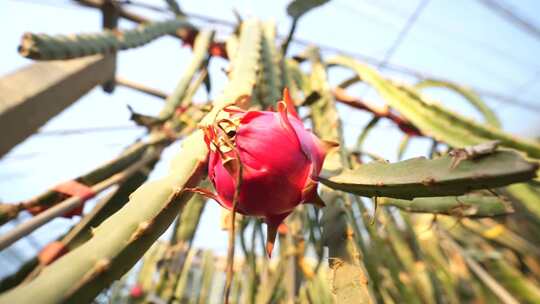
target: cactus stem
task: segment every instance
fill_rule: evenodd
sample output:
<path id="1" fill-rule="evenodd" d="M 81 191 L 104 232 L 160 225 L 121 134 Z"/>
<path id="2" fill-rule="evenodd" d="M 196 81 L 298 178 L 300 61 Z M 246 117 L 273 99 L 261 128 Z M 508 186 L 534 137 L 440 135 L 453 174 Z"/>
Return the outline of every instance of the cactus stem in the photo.
<path id="1" fill-rule="evenodd" d="M 129 242 L 132 242 L 137 239 L 140 238 L 142 234 L 143 234 L 148 230 L 151 225 L 151 223 L 147 221 L 146 221 L 139 224 L 136 230 L 129 239 L 128 243 Z"/>

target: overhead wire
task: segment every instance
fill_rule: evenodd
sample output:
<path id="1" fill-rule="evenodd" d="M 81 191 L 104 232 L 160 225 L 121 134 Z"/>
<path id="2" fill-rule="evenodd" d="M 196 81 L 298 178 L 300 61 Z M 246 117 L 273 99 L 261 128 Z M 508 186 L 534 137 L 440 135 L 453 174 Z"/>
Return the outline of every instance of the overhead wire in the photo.
<path id="1" fill-rule="evenodd" d="M 31 151 L 33 152 L 21 153 L 13 153 L 5 155 L 0 159 L 0 165 L 4 161 L 10 161 L 17 160 L 21 161 L 30 160 L 38 157 L 42 157 L 44 155 L 54 155 L 54 153 L 49 151 Z M 107 149 L 116 149 L 119 147 L 125 147 L 125 143 L 121 142 L 114 142 L 110 143 L 100 144 L 101 145 L 92 148 Z M 12 175 L 2 175 L 1 177 L 3 178 L 7 176 L 14 176 Z"/>
<path id="2" fill-rule="evenodd" d="M 442 36 L 446 39 L 451 38 L 451 40 L 457 43 L 466 43 L 469 47 L 489 53 L 501 60 L 512 62 L 521 65 L 530 65 L 535 63 L 517 56 L 507 50 L 499 48 L 499 47 L 485 40 L 478 39 L 478 37 L 472 37 L 466 34 L 466 28 L 458 28 L 459 24 L 455 23 L 452 27 L 446 26 L 445 23 L 437 22 L 429 19 L 427 15 L 417 22 L 423 26 L 418 28 L 419 31 L 428 32 L 438 37 Z M 390 5 L 385 1 L 365 1 L 364 3 L 369 6 L 383 10 L 386 13 L 391 13 L 395 16 L 406 18 L 409 14 L 408 12 L 394 5 Z M 347 9 L 350 11 L 363 16 L 368 16 L 364 12 L 351 5 L 347 5 Z M 540 67 L 540 65 L 535 66 Z"/>
<path id="3" fill-rule="evenodd" d="M 429 2 L 429 0 L 420 0 L 417 6 L 404 25 L 401 30 L 392 44 L 387 50 L 384 55 L 382 60 L 377 67 L 380 68 L 384 67 L 398 49 L 417 20 L 426 6 Z"/>
<path id="4" fill-rule="evenodd" d="M 540 40 L 540 30 L 537 26 L 520 16 L 510 7 L 496 0 L 478 0 L 478 2 L 493 12 L 497 14 L 510 23 L 511 23 L 516 27 L 537 39 Z M 537 83 L 540 75 L 540 71 L 537 71 L 533 76 L 522 84 L 517 86 L 514 90 L 514 94 L 522 94 Z"/>
<path id="5" fill-rule="evenodd" d="M 540 70 L 539 70 L 527 80 L 520 85 L 515 88 L 512 95 L 521 95 L 527 92 L 535 85 L 539 83 L 540 77 Z"/>
<path id="6" fill-rule="evenodd" d="M 386 66 L 391 58 L 398 49 L 415 23 L 423 10 L 426 6 L 430 0 L 420 0 L 418 4 L 412 13 L 407 19 L 405 23 L 400 30 L 397 35 L 397 36 L 392 43 L 386 50 L 382 60 L 377 64 L 377 69 L 381 70 L 380 69 Z M 363 96 L 370 89 L 366 88 L 360 95 Z"/>
<path id="7" fill-rule="evenodd" d="M 467 55 L 463 57 L 461 53 L 449 52 L 443 52 L 447 47 L 444 45 L 438 44 L 431 40 L 423 40 L 413 37 L 408 38 L 414 40 L 419 44 L 428 46 L 434 50 L 436 50 L 438 54 L 442 55 L 446 58 L 453 58 L 455 62 L 472 71 L 480 71 L 484 73 L 489 74 L 491 79 L 495 79 L 499 80 L 501 84 L 518 86 L 514 79 L 505 74 L 496 72 L 492 69 L 493 65 L 482 65 L 481 62 L 470 60 Z M 362 16 L 362 19 L 369 18 L 370 14 L 345 3 L 336 1 L 335 3 L 348 12 L 357 15 Z M 372 18 L 370 19 L 387 27 L 387 26 L 398 27 L 393 23 L 382 18 Z M 491 52 L 498 61 L 504 61 L 509 56 L 506 54 L 500 54 L 497 52 Z M 513 65 L 525 66 L 525 64 L 530 65 L 530 62 L 524 63 L 524 61 L 518 64 L 517 60 L 513 60 Z M 418 30 L 425 29 L 425 28 L 432 29 L 431 25 L 424 27 L 419 27 Z M 410 13 L 406 15 L 400 13 L 400 17 L 409 17 Z M 365 3 L 371 4 L 375 2 L 369 1 Z M 490 50 L 490 48 L 482 48 L 482 50 Z M 378 1 L 377 4 L 383 3 L 385 1 Z M 460 43 L 460 42 L 454 39 L 455 43 Z M 433 33 L 437 33 L 434 30 Z"/>
<path id="8" fill-rule="evenodd" d="M 518 15 L 509 7 L 496 0 L 477 0 L 487 8 L 494 12 L 498 14 L 506 20 L 531 35 L 540 40 L 540 30 L 537 26 L 525 19 Z"/>
<path id="9" fill-rule="evenodd" d="M 72 129 L 64 129 L 52 130 L 40 131 L 34 134 L 37 136 L 64 136 L 69 135 L 90 133 L 103 132 L 117 131 L 136 130 L 143 130 L 143 128 L 139 126 L 135 125 L 121 125 L 119 126 L 105 126 L 84 128 Z"/>

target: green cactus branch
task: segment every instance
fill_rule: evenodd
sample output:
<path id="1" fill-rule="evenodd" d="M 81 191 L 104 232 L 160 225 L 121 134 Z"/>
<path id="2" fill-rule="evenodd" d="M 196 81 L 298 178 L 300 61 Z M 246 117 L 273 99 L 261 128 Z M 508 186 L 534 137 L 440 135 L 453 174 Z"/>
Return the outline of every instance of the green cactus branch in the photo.
<path id="1" fill-rule="evenodd" d="M 166 301 L 170 301 L 174 295 L 175 288 L 179 280 L 181 271 L 185 266 L 186 257 L 191 247 L 191 244 L 200 220 L 203 211 L 206 204 L 206 198 L 196 194 L 186 203 L 186 205 L 180 213 L 175 223 L 170 243 L 160 262 L 161 266 L 159 272 L 159 280 L 153 287 L 150 291 L 156 294 L 159 294 L 160 298 Z M 203 182 L 201 187 L 207 187 L 207 183 Z"/>
<path id="2" fill-rule="evenodd" d="M 359 78 L 355 77 L 346 83 L 340 85 L 332 90 L 333 97 L 338 102 L 359 110 L 367 111 L 373 114 L 375 119 L 385 118 L 391 121 L 407 135 L 414 136 L 424 136 L 418 129 L 402 116 L 396 113 L 389 106 L 381 107 L 369 101 L 350 96 L 345 90 L 348 84 L 352 83 L 354 81 L 359 81 Z M 297 87 L 303 89 L 305 92 L 314 93 L 311 89 L 307 75 L 300 70 L 297 60 L 288 59 L 285 63 L 287 67 L 287 75 L 290 79 L 287 82 L 289 87 L 293 88 L 292 91 Z M 312 99 L 316 94 L 306 95 L 305 105 L 309 104 L 313 101 Z"/>
<path id="3" fill-rule="evenodd" d="M 214 35 L 214 31 L 200 31 L 195 39 L 193 50 L 193 56 L 188 66 L 184 71 L 175 89 L 166 99 L 164 107 L 159 113 L 158 118 L 163 121 L 168 119 L 173 115 L 175 110 L 179 107 L 189 91 L 188 89 L 193 80 L 197 71 L 202 69 L 205 66 L 209 59 L 208 51 L 212 42 Z"/>
<path id="4" fill-rule="evenodd" d="M 25 33 L 19 47 L 19 52 L 23 57 L 39 60 L 53 60 L 77 58 L 97 54 L 106 54 L 141 46 L 161 36 L 169 34 L 173 34 L 180 31 L 193 31 L 194 29 L 183 17 L 161 22 L 154 22 L 143 24 L 132 30 L 118 31 L 114 31 L 106 30 L 100 33 L 69 35 L 60 35 L 52 36 L 44 34 Z"/>
<path id="5" fill-rule="evenodd" d="M 366 262 L 366 267 L 372 280 L 377 302 L 383 302 L 388 300 L 382 300 L 386 297 L 393 297 L 397 302 L 402 301 L 409 303 L 414 303 L 419 301 L 415 292 L 410 284 L 406 284 L 400 280 L 400 273 L 404 272 L 399 256 L 388 246 L 389 241 L 387 235 L 389 233 L 385 230 L 384 235 L 374 224 L 370 224 L 371 220 L 367 217 L 368 211 L 361 200 L 356 197 L 356 203 L 361 213 L 364 224 L 365 230 L 369 236 L 370 242 L 362 247 Z M 392 284 L 394 291 L 387 295 L 385 295 L 386 290 L 389 289 L 388 284 Z M 378 218 L 374 218 L 375 222 Z"/>
<path id="6" fill-rule="evenodd" d="M 261 229 L 261 224 L 255 219 L 243 217 L 240 224 L 240 233 L 239 231 L 240 246 L 243 252 L 247 267 L 245 275 L 249 278 L 249 282 L 246 287 L 244 292 L 244 296 L 245 302 L 250 303 L 255 303 L 255 298 L 257 291 L 260 282 L 257 272 L 257 257 L 255 253 L 255 246 L 256 234 L 259 229 Z M 247 247 L 245 236 L 246 229 L 250 222 L 252 223 L 251 244 L 251 248 Z M 262 238 L 263 242 L 264 245 L 264 238 Z M 235 298 L 231 296 L 232 300 Z"/>
<path id="7" fill-rule="evenodd" d="M 333 291 L 334 300 L 338 303 L 374 303 L 368 284 L 368 276 L 364 268 L 363 262 L 358 251 L 356 238 L 360 237 L 359 232 L 355 222 L 351 220 L 346 206 L 349 199 L 343 194 L 326 187 L 321 188 L 321 197 L 326 203 L 321 221 L 323 232 L 324 244 L 329 248 L 329 260 L 332 278 L 331 287 Z M 335 141 L 344 146 L 341 122 L 327 80 L 325 67 L 321 60 L 318 49 L 309 49 L 308 54 L 312 63 L 312 71 L 310 81 L 311 89 L 319 93 L 320 98 L 311 104 L 311 115 L 315 132 L 322 138 Z M 329 172 L 337 172 L 349 166 L 345 149 L 341 148 L 328 153 L 325 160 L 323 170 Z"/>
<path id="8" fill-rule="evenodd" d="M 275 39 L 276 33 L 275 24 L 272 22 L 265 22 L 263 25 L 263 33 L 261 47 L 261 64 L 260 79 L 257 83 L 259 94 L 258 98 L 265 107 L 271 106 L 281 99 L 281 92 L 283 87 L 281 83 L 281 78 L 280 63 L 281 59 L 275 45 Z"/>
<path id="9" fill-rule="evenodd" d="M 190 243 L 194 237 L 203 211 L 206 204 L 206 199 L 199 195 L 194 195 L 194 197 L 187 203 L 185 208 L 180 215 L 173 238 L 171 244 L 184 243 Z"/>
<path id="10" fill-rule="evenodd" d="M 529 303 L 534 304 L 540 302 L 540 286 L 534 281 L 529 279 L 507 261 L 499 257 L 491 258 L 484 258 L 482 262 L 496 280 L 506 287 L 508 291 L 512 293 L 521 303 Z"/>
<path id="11" fill-rule="evenodd" d="M 308 279 L 312 278 L 312 272 L 304 257 L 305 253 L 305 244 L 303 228 L 306 225 L 303 220 L 305 219 L 304 214 L 306 212 L 305 208 L 298 208 L 288 220 L 287 224 L 289 229 L 284 238 L 287 244 L 288 249 L 284 253 L 284 258 L 286 258 L 289 265 L 288 269 L 286 271 L 286 279 L 284 280 L 284 284 L 287 291 L 287 301 L 294 302 L 296 298 L 298 298 L 302 282 Z"/>
<path id="12" fill-rule="evenodd" d="M 512 197 L 522 206 L 526 209 L 527 213 L 531 215 L 531 220 L 535 222 L 540 228 L 540 204 L 537 203 L 540 202 L 540 188 L 529 183 L 523 183 L 519 184 L 512 185 L 506 188 L 506 190 L 509 194 Z"/>
<path id="13" fill-rule="evenodd" d="M 174 291 L 174 298 L 172 302 L 176 304 L 181 302 L 182 300 L 186 299 L 185 295 L 187 292 L 189 276 L 192 266 L 197 250 L 192 248 L 188 253 L 184 262 L 183 267 L 179 275 Z"/>
<path id="14" fill-rule="evenodd" d="M 461 246 L 450 237 L 447 233 L 443 232 L 445 236 L 445 241 L 455 250 L 461 255 L 471 270 L 482 282 L 487 287 L 495 294 L 502 303 L 509 304 L 517 304 L 519 303 L 515 297 L 506 289 L 494 278 L 476 261 L 464 250 Z"/>
<path id="15" fill-rule="evenodd" d="M 418 241 L 425 255 L 424 255 L 426 264 L 430 266 L 433 270 L 436 282 L 434 285 L 439 300 L 441 298 L 446 299 L 449 303 L 458 304 L 460 303 L 458 291 L 456 287 L 459 278 L 452 273 L 448 259 L 447 260 L 439 245 L 440 240 L 432 237 L 428 238 L 419 238 Z M 461 279 L 460 281 L 465 283 L 467 280 Z M 424 231 L 416 233 L 417 235 L 424 232 Z"/>
<path id="16" fill-rule="evenodd" d="M 513 287 L 528 285 L 527 279 L 523 278 L 516 278 L 508 280 L 503 277 L 498 277 L 498 267 L 504 267 L 507 271 L 516 275 L 523 272 L 523 268 L 527 268 L 533 274 L 527 277 L 538 277 L 538 265 L 537 260 L 540 255 L 540 251 L 535 244 L 528 241 L 522 236 L 509 229 L 516 226 L 509 223 L 504 225 L 502 221 L 499 222 L 489 218 L 485 218 L 480 220 L 474 220 L 467 218 L 462 219 L 458 227 L 454 221 L 447 218 L 441 218 L 438 222 L 455 238 L 466 245 L 470 246 L 470 251 L 485 265 L 488 272 L 495 276 L 497 280 L 510 290 L 518 298 L 530 296 L 534 298 L 534 293 L 524 293 L 516 290 L 512 290 Z M 510 251 L 522 257 L 521 262 L 521 266 L 518 266 L 512 258 L 507 258 Z M 492 259 L 498 260 L 503 264 L 495 264 L 485 263 Z M 516 282 L 515 286 L 509 282 Z M 492 245 L 498 247 L 493 249 Z M 521 233 L 525 233 L 522 229 Z"/>
<path id="17" fill-rule="evenodd" d="M 459 229 L 447 228 L 447 234 L 451 235 L 461 242 L 468 246 L 468 250 L 470 257 L 476 260 L 485 267 L 486 271 L 504 288 L 514 296 L 521 303 L 537 303 L 540 299 L 540 286 L 528 276 L 524 276 L 522 271 L 509 259 L 504 258 L 504 251 L 495 250 L 495 248 L 486 236 L 479 234 L 478 235 L 470 234 L 467 230 Z M 499 230 L 503 233 L 507 231 L 504 226 L 498 224 L 496 229 L 488 229 L 485 234 L 490 234 L 497 235 L 492 231 Z M 517 250 L 526 257 L 529 252 Z M 531 246 L 531 250 L 537 250 L 536 246 Z M 532 257 L 538 260 L 538 254 Z M 448 227 L 449 223 L 444 225 Z"/>
<path id="18" fill-rule="evenodd" d="M 496 140 L 500 141 L 501 145 L 510 148 L 522 151 L 532 158 L 540 158 L 540 144 L 535 141 L 516 137 L 499 129 L 488 125 L 480 124 L 471 119 L 464 118 L 458 114 L 451 111 L 440 106 L 434 101 L 430 100 L 426 97 L 419 94 L 411 87 L 405 86 L 398 86 L 398 88 L 414 99 L 423 101 L 424 104 L 431 105 L 436 111 L 434 114 L 445 120 L 445 125 L 453 120 L 453 125 L 456 126 L 456 134 L 459 132 L 467 132 L 474 141 L 474 145 L 489 140 Z M 449 145 L 457 147 L 454 143 Z M 478 141 L 481 137 L 483 141 Z"/>
<path id="19" fill-rule="evenodd" d="M 412 200 L 408 200 L 389 198 L 378 198 L 379 205 L 393 206 L 409 212 L 424 213 L 441 214 L 450 215 L 458 217 L 489 217 L 509 214 L 514 211 L 510 204 L 506 199 L 489 194 L 483 193 L 472 193 L 467 195 L 457 196 L 436 197 L 422 198 L 416 198 Z"/>
<path id="20" fill-rule="evenodd" d="M 332 303 L 333 298 L 330 290 L 326 287 L 328 279 L 325 272 L 319 271 L 314 278 L 306 282 L 302 287 L 300 291 L 300 303 L 308 303 L 319 304 Z"/>
<path id="21" fill-rule="evenodd" d="M 524 151 L 529 157 L 536 158 L 540 156 L 538 143 L 516 138 L 488 125 L 482 125 L 448 110 L 419 94 L 412 88 L 401 84 L 399 85 L 384 79 L 367 67 L 339 56 L 333 63 L 342 64 L 354 69 L 362 80 L 373 86 L 386 101 L 425 135 L 433 137 L 454 147 L 462 147 L 477 144 L 491 140 L 500 140 L 502 145 L 508 147 Z M 537 217 L 530 212 L 530 206 L 536 206 L 538 201 L 533 193 L 528 191 L 526 184 L 513 184 L 506 189 L 514 197 L 526 200 L 518 200 L 518 205 L 526 206 L 529 221 L 520 223 L 519 230 L 527 235 L 535 231 L 533 227 Z M 493 279 L 475 264 L 469 263 L 469 267 L 477 274 L 482 282 L 491 287 L 486 288 L 472 280 L 470 285 L 475 287 L 475 297 L 479 299 L 493 297 L 493 290 L 501 295 L 498 288 L 493 289 Z M 499 240 L 499 244 L 505 248 L 509 246 L 515 250 L 523 250 L 530 247 L 521 242 L 516 243 L 516 237 L 509 237 Z M 536 270 L 537 266 L 529 265 L 531 259 L 524 259 L 523 263 Z M 449 293 L 456 288 L 454 284 L 446 288 Z M 488 290 L 482 295 L 478 294 L 483 290 Z M 461 293 L 458 298 L 463 299 Z"/>
<path id="22" fill-rule="evenodd" d="M 212 287 L 214 273 L 216 272 L 214 258 L 213 254 L 211 250 L 205 250 L 203 253 L 201 269 L 202 269 L 201 279 L 197 302 L 200 303 L 208 303 L 210 295 L 210 291 Z"/>
<path id="23" fill-rule="evenodd" d="M 262 33 L 261 26 L 257 20 L 250 19 L 242 23 L 241 28 L 241 33 L 234 56 L 231 60 L 231 69 L 229 75 L 229 82 L 222 93 L 213 102 L 214 107 L 209 114 L 205 117 L 201 123 L 202 126 L 209 125 L 213 123 L 225 107 L 232 105 L 242 106 L 245 102 L 250 100 L 254 86 L 256 82 L 256 73 L 258 69 L 258 64 L 260 56 Z"/>
<path id="24" fill-rule="evenodd" d="M 167 245 L 163 242 L 157 241 L 148 249 L 142 258 L 142 264 L 137 274 L 136 281 L 145 292 L 151 289 L 154 283 L 155 277 L 154 273 L 158 271 L 158 263 L 164 255 L 167 249 Z"/>
<path id="25" fill-rule="evenodd" d="M 533 243 L 527 241 L 524 237 L 517 234 L 508 228 L 502 225 L 496 221 L 490 218 L 486 218 L 476 221 L 466 218 L 461 222 L 464 228 L 479 235 L 484 239 L 489 240 L 502 246 L 513 250 L 523 255 L 532 256 L 536 258 L 540 258 L 540 248 Z"/>
<path id="26" fill-rule="evenodd" d="M 299 63 L 295 60 L 288 58 L 283 58 L 281 63 L 282 69 L 282 82 L 284 86 L 288 87 L 293 97 L 298 96 L 300 92 L 306 93 L 311 92 L 310 82 L 308 76 L 300 70 Z M 305 103 L 307 106 L 307 100 Z"/>
<path id="27" fill-rule="evenodd" d="M 226 39 L 225 46 L 226 52 L 228 55 L 229 59 L 229 63 L 232 64 L 236 56 L 236 52 L 238 48 L 238 43 L 239 43 L 237 35 L 231 35 Z"/>
<path id="28" fill-rule="evenodd" d="M 347 170 L 337 175 L 327 178 L 321 178 L 321 182 L 331 188 L 369 197 L 389 197 L 403 199 L 412 199 L 418 197 L 461 195 L 473 190 L 499 187 L 529 180 L 535 177 L 538 166 L 523 159 L 518 153 L 510 151 L 496 151 L 474 159 L 463 160 L 453 167 L 456 161 L 454 157 L 448 155 L 435 159 L 416 158 L 391 164 L 382 162 L 373 162 L 360 166 L 353 170 Z"/>
<path id="29" fill-rule="evenodd" d="M 255 303 L 259 304 L 266 303 L 280 303 L 276 298 L 280 295 L 279 294 L 282 290 L 281 284 L 284 278 L 286 271 L 288 265 L 287 264 L 285 259 L 280 259 L 276 267 L 275 273 L 270 279 L 266 288 L 261 288 L 257 295 Z"/>
<path id="30" fill-rule="evenodd" d="M 486 123 L 496 128 L 500 128 L 501 126 L 500 122 L 496 115 L 475 92 L 468 88 L 461 86 L 457 84 L 442 80 L 430 79 L 424 79 L 416 84 L 415 83 L 415 88 L 420 89 L 424 89 L 433 87 L 437 87 L 446 88 L 453 91 L 457 93 L 467 100 L 485 117 Z"/>
<path id="31" fill-rule="evenodd" d="M 404 221 L 404 228 L 401 232 L 405 241 L 411 249 L 412 253 L 416 260 L 414 267 L 416 267 L 410 271 L 414 272 L 418 271 L 424 276 L 422 281 L 426 288 L 430 288 L 434 298 L 431 302 L 435 302 L 439 299 L 445 298 L 443 294 L 443 290 L 442 283 L 437 276 L 438 269 L 430 263 L 428 254 L 426 249 L 421 246 L 419 235 L 415 230 L 415 222 L 410 214 L 406 214 L 405 212 L 400 212 L 399 214 Z M 398 223 L 394 218 L 394 223 Z"/>
<path id="32" fill-rule="evenodd" d="M 92 235 L 91 233 L 92 227 L 96 227 L 121 208 L 129 199 L 129 195 L 139 187 L 148 177 L 158 160 L 148 163 L 148 164 L 129 178 L 122 182 L 112 195 L 104 199 L 97 204 L 87 216 L 83 217 L 79 223 L 61 240 L 63 241 L 69 249 L 73 249 L 81 245 L 89 239 L 90 239 Z"/>
<path id="33" fill-rule="evenodd" d="M 363 81 L 375 88 L 388 104 L 399 112 L 425 135 L 459 148 L 492 140 L 499 140 L 503 146 L 523 151 L 529 156 L 535 158 L 540 158 L 540 143 L 517 138 L 494 127 L 480 124 L 457 113 L 451 111 L 419 94 L 411 87 L 403 85 L 398 85 L 381 77 L 374 69 L 351 58 L 342 56 L 338 56 L 328 60 L 328 64 L 345 66 L 354 70 Z"/>
<path id="34" fill-rule="evenodd" d="M 100 200 L 92 210 L 87 214 L 63 237 L 60 240 L 69 251 L 73 250 L 81 245 L 92 237 L 92 228 L 98 226 L 110 216 L 123 207 L 125 203 L 129 200 L 129 195 L 133 192 L 145 182 L 158 160 L 158 159 L 151 161 L 144 167 L 122 182 L 114 192 Z M 30 280 L 37 276 L 46 265 L 40 264 L 25 278 L 25 282 Z"/>
<path id="35" fill-rule="evenodd" d="M 360 133 L 357 138 L 355 148 L 359 150 L 361 149 L 370 131 L 377 125 L 380 120 L 380 117 L 374 116 L 365 126 Z"/>
<path id="36" fill-rule="evenodd" d="M 407 243 L 407 236 L 405 232 L 399 229 L 394 217 L 392 217 L 390 213 L 386 208 L 381 211 L 381 216 L 384 220 L 386 228 L 387 240 L 390 245 L 394 255 L 402 265 L 404 271 L 406 271 L 410 281 L 408 288 L 411 292 L 411 298 L 415 298 L 415 301 L 425 303 L 435 303 L 436 300 L 433 297 L 433 288 L 428 278 L 428 273 L 425 267 L 421 267 L 422 260 L 420 255 L 414 253 L 414 247 Z"/>

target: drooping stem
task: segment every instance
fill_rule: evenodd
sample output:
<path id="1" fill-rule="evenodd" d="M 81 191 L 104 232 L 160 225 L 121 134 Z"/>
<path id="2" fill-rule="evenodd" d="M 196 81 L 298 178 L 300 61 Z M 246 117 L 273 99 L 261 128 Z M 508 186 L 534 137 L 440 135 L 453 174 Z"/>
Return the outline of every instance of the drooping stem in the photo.
<path id="1" fill-rule="evenodd" d="M 288 47 L 294 36 L 294 32 L 295 33 L 298 21 L 298 18 L 293 18 L 291 27 L 290 28 L 285 40 L 282 45 L 281 48 L 283 56 L 286 56 L 287 51 Z"/>
<path id="2" fill-rule="evenodd" d="M 227 269 L 225 289 L 225 294 L 224 303 L 227 304 L 229 303 L 229 297 L 233 275 L 235 247 L 235 239 L 236 233 L 235 229 L 236 213 L 242 180 L 243 168 L 238 151 L 236 149 L 232 149 L 236 155 L 235 159 L 236 163 L 237 173 L 235 178 L 236 180 L 236 184 L 232 203 L 231 226 L 229 230 L 228 252 L 227 257 Z"/>

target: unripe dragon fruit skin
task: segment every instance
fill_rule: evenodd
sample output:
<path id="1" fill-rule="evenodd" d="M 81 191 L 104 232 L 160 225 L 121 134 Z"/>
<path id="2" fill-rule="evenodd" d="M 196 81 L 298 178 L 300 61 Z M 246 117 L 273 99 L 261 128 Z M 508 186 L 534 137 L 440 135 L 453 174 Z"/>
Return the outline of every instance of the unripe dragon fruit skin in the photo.
<path id="1" fill-rule="evenodd" d="M 322 167 L 328 145 L 306 129 L 297 115 L 287 91 L 285 89 L 284 96 L 285 101 L 278 102 L 278 111 L 244 111 L 237 109 L 224 109 L 230 113 L 230 119 L 223 120 L 205 129 L 205 139 L 210 149 L 208 173 L 217 193 L 212 197 L 221 205 L 229 210 L 233 210 L 233 200 L 238 172 L 238 167 L 232 164 L 239 158 L 242 168 L 242 177 L 236 211 L 245 215 L 263 217 L 268 225 L 267 250 L 269 256 L 272 250 L 277 228 L 296 206 L 303 203 L 323 204 L 317 194 L 317 179 Z"/>

